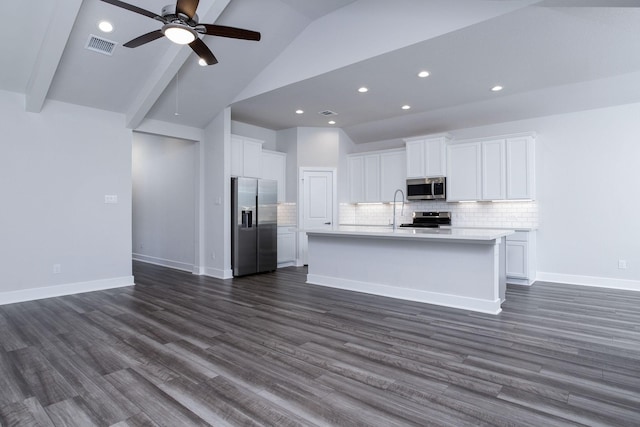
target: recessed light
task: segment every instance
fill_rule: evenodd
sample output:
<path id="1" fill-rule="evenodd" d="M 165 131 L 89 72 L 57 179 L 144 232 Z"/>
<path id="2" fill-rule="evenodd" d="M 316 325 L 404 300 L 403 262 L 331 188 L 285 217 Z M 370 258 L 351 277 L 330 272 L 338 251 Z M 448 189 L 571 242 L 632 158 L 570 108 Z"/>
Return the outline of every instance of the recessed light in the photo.
<path id="1" fill-rule="evenodd" d="M 304 113 L 305 112 L 301 109 L 299 109 L 295 111 L 296 114 L 300 114 L 299 115 Z"/>
<path id="2" fill-rule="evenodd" d="M 201 66 L 207 66 L 207 62 L 202 58 L 199 58 L 198 63 Z"/>
<path id="3" fill-rule="evenodd" d="M 333 125 L 337 124 L 336 123 L 336 122 L 332 120 L 328 122 L 328 124 Z"/>
<path id="4" fill-rule="evenodd" d="M 357 90 L 359 91 L 357 92 L 364 93 L 368 92 L 369 89 L 366 87 L 361 87 Z"/>
<path id="5" fill-rule="evenodd" d="M 497 85 L 493 87 L 492 86 L 491 91 L 496 92 L 503 90 L 503 86 Z"/>
<path id="6" fill-rule="evenodd" d="M 110 22 L 106 21 L 103 20 L 98 23 L 98 28 L 102 31 L 106 33 L 109 33 L 113 31 L 113 26 Z"/>
<path id="7" fill-rule="evenodd" d="M 408 110 L 412 107 L 408 105 L 407 105 L 403 105 L 401 108 L 404 110 Z"/>
<path id="8" fill-rule="evenodd" d="M 427 77 L 431 74 L 428 71 L 424 70 L 418 73 L 418 77 L 423 78 Z"/>

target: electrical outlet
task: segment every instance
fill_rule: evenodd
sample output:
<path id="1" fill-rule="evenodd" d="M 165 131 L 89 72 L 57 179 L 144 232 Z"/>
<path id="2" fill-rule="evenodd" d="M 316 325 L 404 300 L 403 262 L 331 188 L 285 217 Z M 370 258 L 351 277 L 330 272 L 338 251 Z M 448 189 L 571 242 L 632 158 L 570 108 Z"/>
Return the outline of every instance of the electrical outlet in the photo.
<path id="1" fill-rule="evenodd" d="M 61 265 L 59 264 L 54 264 L 53 267 L 53 273 L 56 274 L 60 274 L 61 272 Z"/>
<path id="2" fill-rule="evenodd" d="M 104 198 L 104 203 L 107 204 L 117 204 L 118 202 L 118 196 L 116 195 L 105 195 Z"/>
<path id="3" fill-rule="evenodd" d="M 618 268 L 621 269 L 626 269 L 627 267 L 627 262 L 628 261 L 620 259 L 622 260 L 618 260 Z"/>

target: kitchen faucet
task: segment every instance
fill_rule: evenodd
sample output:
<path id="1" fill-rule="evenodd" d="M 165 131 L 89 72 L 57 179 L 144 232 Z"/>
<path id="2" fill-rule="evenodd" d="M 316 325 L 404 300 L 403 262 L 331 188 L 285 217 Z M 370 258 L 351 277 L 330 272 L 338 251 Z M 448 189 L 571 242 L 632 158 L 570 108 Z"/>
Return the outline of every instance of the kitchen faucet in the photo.
<path id="1" fill-rule="evenodd" d="M 404 209 L 405 197 L 404 193 L 401 189 L 397 189 L 394 194 L 393 205 L 393 230 L 397 230 L 396 215 L 396 197 L 399 191 L 402 195 L 402 201 L 401 216 L 405 215 L 404 214 Z"/>

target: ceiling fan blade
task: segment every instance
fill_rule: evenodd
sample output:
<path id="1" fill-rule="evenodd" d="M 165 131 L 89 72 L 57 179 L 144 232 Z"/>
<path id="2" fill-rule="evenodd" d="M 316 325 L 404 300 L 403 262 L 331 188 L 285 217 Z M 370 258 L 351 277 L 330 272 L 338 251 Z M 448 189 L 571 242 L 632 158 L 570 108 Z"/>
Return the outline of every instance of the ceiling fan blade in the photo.
<path id="1" fill-rule="evenodd" d="M 259 41 L 261 39 L 261 35 L 259 32 L 233 27 L 210 24 L 198 24 L 205 27 L 207 35 L 219 36 L 224 37 L 240 39 Z"/>
<path id="2" fill-rule="evenodd" d="M 205 61 L 207 65 L 213 65 L 219 62 L 217 59 L 205 43 L 201 39 L 197 38 L 193 41 L 189 45 L 192 49 L 199 57 Z"/>
<path id="3" fill-rule="evenodd" d="M 154 13 L 149 11 L 127 3 L 117 0 L 100 0 L 102 1 L 127 10 L 155 19 L 159 16 Z"/>
<path id="4" fill-rule="evenodd" d="M 150 32 L 131 40 L 122 46 L 129 48 L 134 48 L 150 42 L 159 38 L 163 37 L 164 35 L 161 30 L 157 30 Z"/>
<path id="5" fill-rule="evenodd" d="M 177 0 L 176 5 L 176 12 L 186 15 L 191 19 L 192 19 L 196 12 L 199 2 L 199 0 Z"/>

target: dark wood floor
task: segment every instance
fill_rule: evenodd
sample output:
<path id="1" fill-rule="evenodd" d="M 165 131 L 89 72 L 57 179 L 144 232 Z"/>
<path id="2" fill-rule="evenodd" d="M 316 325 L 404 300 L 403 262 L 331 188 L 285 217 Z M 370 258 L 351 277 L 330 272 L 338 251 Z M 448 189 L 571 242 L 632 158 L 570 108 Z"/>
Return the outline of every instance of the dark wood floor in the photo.
<path id="1" fill-rule="evenodd" d="M 136 262 L 134 269 L 137 286 L 4 306 L 0 306 L 0 425 L 84 426 L 293 425 L 366 426 L 448 425 L 453 426 L 504 425 L 521 426 L 587 425 L 640 425 L 640 293 L 540 283 L 530 287 L 509 287 L 502 314 L 495 316 L 305 285 L 305 269 L 287 268 L 275 273 L 222 281 Z"/>

